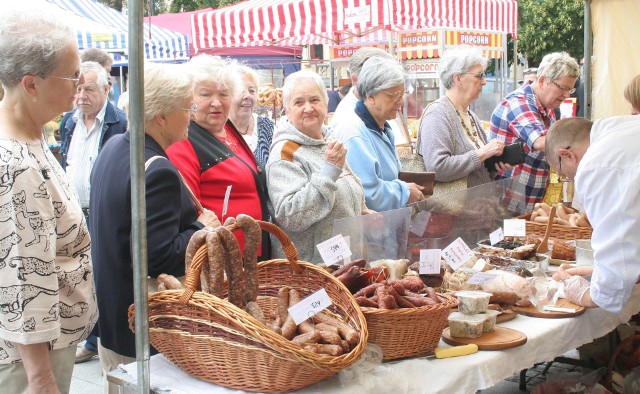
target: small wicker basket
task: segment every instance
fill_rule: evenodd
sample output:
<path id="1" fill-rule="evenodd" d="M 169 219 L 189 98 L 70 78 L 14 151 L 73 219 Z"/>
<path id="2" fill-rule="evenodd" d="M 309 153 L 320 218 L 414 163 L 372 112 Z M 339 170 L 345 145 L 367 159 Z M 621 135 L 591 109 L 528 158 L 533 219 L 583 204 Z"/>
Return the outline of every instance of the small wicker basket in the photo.
<path id="1" fill-rule="evenodd" d="M 361 307 L 367 322 L 369 341 L 381 347 L 383 351 L 383 360 L 390 360 L 423 355 L 431 352 L 438 346 L 443 330 L 447 327 L 449 313 L 452 308 L 458 305 L 457 299 L 449 295 L 439 294 L 445 300 L 439 304 L 413 308 L 391 309 L 382 309 Z"/>
<path id="2" fill-rule="evenodd" d="M 550 239 L 572 240 L 581 239 L 590 239 L 593 231 L 592 227 L 576 227 L 565 225 L 554 224 L 551 230 Z M 526 234 L 540 237 L 544 237 L 547 226 L 547 223 L 539 223 L 531 221 L 531 212 L 517 217 L 520 219 L 526 219 Z"/>
<path id="3" fill-rule="evenodd" d="M 309 263 L 298 261 L 297 251 L 285 233 L 274 224 L 258 221 L 262 229 L 272 233 L 281 243 L 288 260 L 271 260 L 258 264 L 258 277 L 260 285 L 257 301 L 269 320 L 276 307 L 276 296 L 279 288 L 286 286 L 297 289 L 303 297 L 324 287 L 334 304 L 326 310 L 349 325 L 360 333 L 359 342 L 350 352 L 338 357 L 322 355 L 307 351 L 276 333 L 241 309 L 224 300 L 208 293 L 197 291 L 201 268 L 207 254 L 206 245 L 198 250 L 193 259 L 192 268 L 187 274 L 185 290 L 169 290 L 149 294 L 149 327 L 151 344 L 176 365 L 192 376 L 221 386 L 255 392 L 285 392 L 297 390 L 325 379 L 354 363 L 364 351 L 368 336 L 366 321 L 357 303 L 346 287 L 329 273 Z M 129 308 L 129 326 L 134 329 L 134 305 Z"/>

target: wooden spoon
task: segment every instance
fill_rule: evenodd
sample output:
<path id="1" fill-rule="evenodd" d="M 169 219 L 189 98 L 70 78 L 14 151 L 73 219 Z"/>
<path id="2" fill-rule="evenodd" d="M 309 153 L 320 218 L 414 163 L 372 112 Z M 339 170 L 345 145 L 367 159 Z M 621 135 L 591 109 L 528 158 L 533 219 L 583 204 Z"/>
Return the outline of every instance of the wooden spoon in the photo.
<path id="1" fill-rule="evenodd" d="M 548 222 L 544 237 L 540 245 L 538 246 L 537 251 L 538 254 L 543 254 L 549 252 L 548 246 L 548 242 L 550 234 L 552 229 L 553 223 L 556 213 L 556 206 L 554 205 L 551 209 L 549 215 Z"/>

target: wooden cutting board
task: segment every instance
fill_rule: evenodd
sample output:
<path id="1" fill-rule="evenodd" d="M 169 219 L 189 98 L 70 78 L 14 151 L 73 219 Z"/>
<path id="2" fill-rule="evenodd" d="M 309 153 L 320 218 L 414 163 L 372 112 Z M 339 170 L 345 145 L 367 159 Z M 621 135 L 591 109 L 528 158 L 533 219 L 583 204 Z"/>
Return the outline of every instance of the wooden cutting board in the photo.
<path id="1" fill-rule="evenodd" d="M 445 328 L 442 335 L 444 342 L 453 346 L 471 344 L 476 344 L 479 350 L 501 350 L 516 347 L 524 344 L 527 342 L 527 338 L 525 334 L 516 330 L 504 327 L 496 326 L 494 332 L 484 333 L 480 338 L 460 338 L 451 336 L 449 327 Z"/>
<path id="2" fill-rule="evenodd" d="M 502 323 L 514 319 L 517 315 L 515 312 L 509 309 L 504 309 L 502 313 L 496 317 L 496 323 Z"/>
<path id="3" fill-rule="evenodd" d="M 558 300 L 556 306 L 561 307 L 568 308 L 572 308 L 576 310 L 575 312 L 549 312 L 539 311 L 535 306 L 531 305 L 527 307 L 512 306 L 511 309 L 517 313 L 532 317 L 543 318 L 566 318 L 578 316 L 585 312 L 585 307 L 576 305 L 562 298 Z"/>

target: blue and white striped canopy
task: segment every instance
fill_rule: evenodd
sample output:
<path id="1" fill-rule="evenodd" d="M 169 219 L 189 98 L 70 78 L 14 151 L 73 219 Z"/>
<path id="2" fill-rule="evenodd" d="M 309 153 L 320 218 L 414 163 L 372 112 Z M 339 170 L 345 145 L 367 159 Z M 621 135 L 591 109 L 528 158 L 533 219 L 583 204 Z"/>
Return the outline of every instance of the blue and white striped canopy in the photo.
<path id="1" fill-rule="evenodd" d="M 94 0 L 47 0 L 48 2 L 56 5 L 66 11 L 73 13 L 77 18 L 73 17 L 72 24 L 77 25 L 78 35 L 78 44 L 81 51 L 88 48 L 101 48 L 114 54 L 114 66 L 127 65 L 128 45 L 128 20 L 127 16 L 105 5 Z M 155 26 L 144 22 L 144 43 L 145 59 L 154 62 L 183 62 L 189 60 L 189 48 L 188 39 L 186 35 Z"/>

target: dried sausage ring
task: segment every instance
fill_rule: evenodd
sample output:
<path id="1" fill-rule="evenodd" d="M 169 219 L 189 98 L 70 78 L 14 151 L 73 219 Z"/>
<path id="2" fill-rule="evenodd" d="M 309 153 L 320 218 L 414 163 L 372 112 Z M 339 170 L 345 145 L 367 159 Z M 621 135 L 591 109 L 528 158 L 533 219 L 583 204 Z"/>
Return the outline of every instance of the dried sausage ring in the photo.
<path id="1" fill-rule="evenodd" d="M 219 237 L 225 252 L 224 255 L 224 262 L 228 285 L 228 301 L 240 308 L 244 309 L 244 305 L 242 279 L 242 258 L 239 246 L 235 237 L 231 231 L 222 225 L 215 230 Z"/>
<path id="2" fill-rule="evenodd" d="M 244 232 L 244 248 L 243 263 L 245 280 L 244 299 L 246 303 L 257 300 L 258 289 L 259 285 L 257 275 L 257 255 L 261 239 L 261 229 L 258 223 L 251 217 L 245 214 L 241 214 L 236 217 L 236 221 L 238 225 Z"/>
<path id="3" fill-rule="evenodd" d="M 208 266 L 207 275 L 204 276 L 208 286 L 209 293 L 221 298 L 222 298 L 224 283 L 224 261 L 223 263 L 224 253 L 218 233 L 212 230 L 206 237 L 208 256 Z"/>

